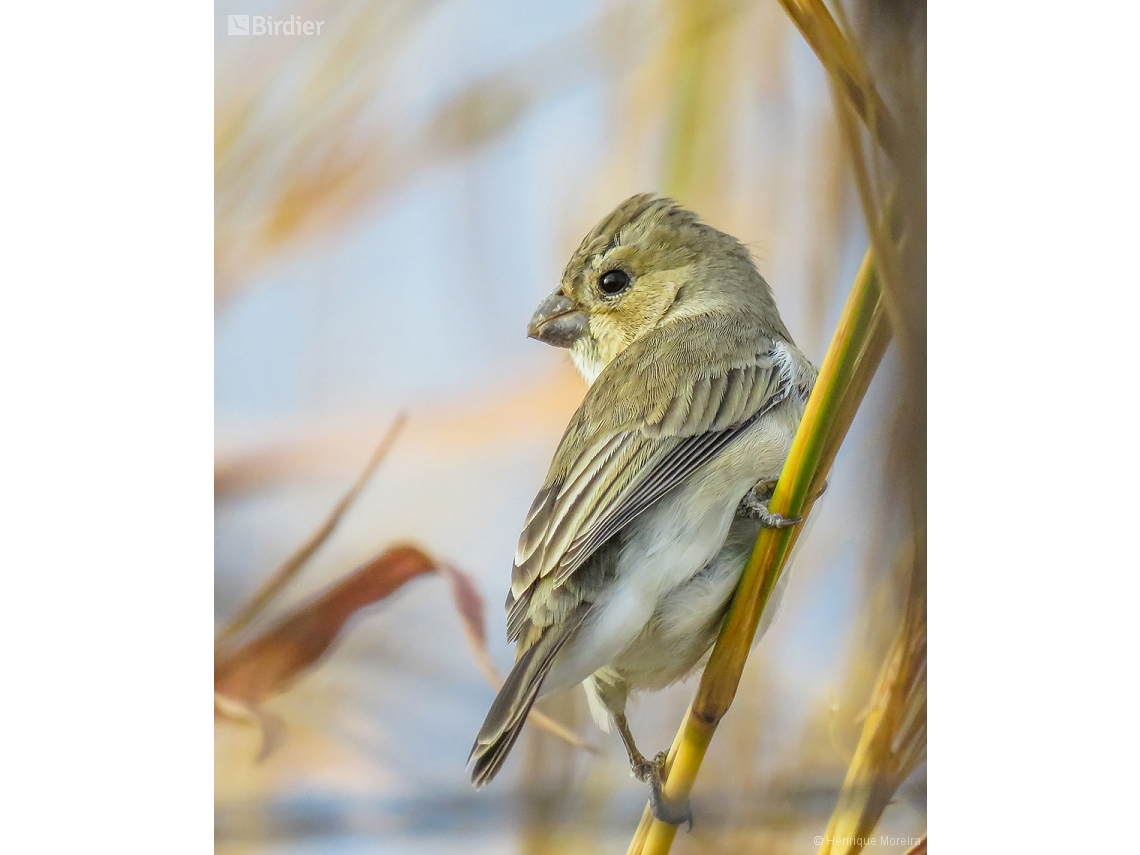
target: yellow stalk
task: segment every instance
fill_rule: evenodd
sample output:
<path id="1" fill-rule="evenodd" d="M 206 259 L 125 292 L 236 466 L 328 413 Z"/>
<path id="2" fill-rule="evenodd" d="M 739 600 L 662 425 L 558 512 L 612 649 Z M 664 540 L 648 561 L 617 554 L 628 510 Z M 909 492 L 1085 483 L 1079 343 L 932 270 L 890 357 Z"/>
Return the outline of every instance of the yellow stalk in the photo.
<path id="1" fill-rule="evenodd" d="M 821 855 L 854 855 L 862 850 L 895 791 L 925 755 L 926 694 L 925 689 L 926 648 L 925 529 L 923 507 L 925 407 L 921 399 L 924 390 L 925 356 L 922 322 L 925 317 L 921 275 L 914 279 L 915 244 L 910 249 L 908 288 L 903 288 L 904 249 L 895 241 L 894 213 L 900 207 L 914 218 L 916 205 L 925 206 L 921 140 L 912 127 L 905 138 L 883 107 L 858 45 L 846 37 L 822 0 L 780 0 L 830 76 L 837 92 L 837 113 L 869 231 L 872 250 L 881 268 L 883 298 L 906 372 L 904 404 L 909 410 L 904 418 L 913 442 L 909 467 L 920 479 L 911 485 L 913 520 L 910 566 L 911 589 L 903 624 L 880 670 L 859 741 L 819 851 Z M 863 121 L 871 137 L 899 168 L 885 207 L 874 192 L 885 183 L 876 172 L 878 150 L 866 151 L 856 117 Z M 922 259 L 925 235 L 921 212 L 914 237 Z M 842 17 L 842 5 L 836 5 L 836 13 Z M 890 214 L 879 216 L 883 206 Z"/>
<path id="2" fill-rule="evenodd" d="M 869 250 L 860 268 L 769 506 L 773 511 L 788 516 L 807 516 L 812 497 L 819 491 L 890 339 L 874 257 Z M 666 800 L 676 804 L 688 799 L 713 734 L 734 698 L 758 622 L 802 526 L 762 530 L 732 602 L 695 697 L 669 756 L 663 793 Z M 646 855 L 669 852 L 677 827 L 653 819 L 647 808 L 628 852 Z"/>
<path id="3" fill-rule="evenodd" d="M 876 90 L 859 49 L 847 39 L 822 0 L 780 0 L 783 7 L 818 56 L 837 88 L 840 124 L 851 156 L 872 242 L 857 277 L 770 505 L 774 511 L 803 517 L 827 473 L 891 337 L 891 327 L 901 325 L 899 248 L 895 238 L 893 201 L 887 201 L 885 218 L 873 195 L 853 114 L 861 118 L 871 137 L 897 165 L 903 154 L 899 129 Z M 918 564 L 925 554 L 925 543 L 915 543 L 911 598 L 904 626 L 882 670 L 864 731 L 827 836 L 864 836 L 871 831 L 896 786 L 919 759 L 925 744 L 925 567 Z M 801 528 L 762 531 L 744 574 L 694 700 L 669 755 L 663 796 L 675 804 L 688 798 L 712 736 L 733 699 L 760 618 Z M 628 852 L 644 855 L 669 852 L 677 827 L 654 820 L 647 806 Z"/>

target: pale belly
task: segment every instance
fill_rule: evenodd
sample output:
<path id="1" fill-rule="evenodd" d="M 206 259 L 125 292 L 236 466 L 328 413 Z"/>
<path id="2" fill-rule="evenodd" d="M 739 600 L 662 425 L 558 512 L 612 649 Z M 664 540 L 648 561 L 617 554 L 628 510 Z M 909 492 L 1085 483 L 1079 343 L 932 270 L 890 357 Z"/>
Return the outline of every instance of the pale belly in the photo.
<path id="1" fill-rule="evenodd" d="M 615 677 L 628 685 L 631 690 L 664 688 L 687 675 L 702 661 L 714 643 L 730 599 L 749 557 L 759 531 L 759 524 L 750 520 L 734 520 L 723 548 L 693 577 L 664 596 L 645 628 L 609 665 L 607 677 Z"/>
<path id="2" fill-rule="evenodd" d="M 714 641 L 725 607 L 755 540 L 757 528 L 751 521 L 733 521 L 739 500 L 756 481 L 776 476 L 784 462 L 801 410 L 798 406 L 781 406 L 733 444 L 721 455 L 631 524 L 618 562 L 617 577 L 605 599 L 597 602 L 592 615 L 560 653 L 543 686 L 542 696 L 570 688 L 601 669 L 618 674 L 634 688 L 658 688 L 681 678 L 696 666 Z"/>

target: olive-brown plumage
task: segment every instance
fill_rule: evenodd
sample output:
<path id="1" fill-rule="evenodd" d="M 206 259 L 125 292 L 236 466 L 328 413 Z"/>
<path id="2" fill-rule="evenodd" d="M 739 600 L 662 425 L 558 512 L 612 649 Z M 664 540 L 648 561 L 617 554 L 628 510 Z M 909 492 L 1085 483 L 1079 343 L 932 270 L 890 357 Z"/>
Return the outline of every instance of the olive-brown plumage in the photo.
<path id="1" fill-rule="evenodd" d="M 566 267 L 559 289 L 541 304 L 528 330 L 533 337 L 568 349 L 590 388 L 565 432 L 520 534 L 507 604 L 509 637 L 516 642 L 516 665 L 492 707 L 472 749 L 473 781 L 483 785 L 499 770 L 536 698 L 585 681 L 594 716 L 605 730 L 612 716 L 626 745 L 635 774 L 655 784 L 661 769 L 637 752 L 623 712 L 629 691 L 663 687 L 689 673 L 708 652 L 760 524 L 787 524 L 767 512 L 752 488 L 778 476 L 816 373 L 792 343 L 767 286 L 743 245 L 666 199 L 640 194 L 621 204 L 586 236 Z M 655 786 L 655 813 L 674 822 L 681 816 L 665 807 Z"/>

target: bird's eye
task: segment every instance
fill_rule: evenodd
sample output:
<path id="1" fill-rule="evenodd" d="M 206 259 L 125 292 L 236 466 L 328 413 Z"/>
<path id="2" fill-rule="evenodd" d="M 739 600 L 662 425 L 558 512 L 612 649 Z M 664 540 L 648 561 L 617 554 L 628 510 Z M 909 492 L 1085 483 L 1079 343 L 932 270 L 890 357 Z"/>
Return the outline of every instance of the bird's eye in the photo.
<path id="1" fill-rule="evenodd" d="M 610 270 L 602 275 L 599 281 L 599 288 L 604 293 L 612 296 L 620 293 L 628 288 L 630 284 L 629 276 L 623 271 L 619 270 Z"/>

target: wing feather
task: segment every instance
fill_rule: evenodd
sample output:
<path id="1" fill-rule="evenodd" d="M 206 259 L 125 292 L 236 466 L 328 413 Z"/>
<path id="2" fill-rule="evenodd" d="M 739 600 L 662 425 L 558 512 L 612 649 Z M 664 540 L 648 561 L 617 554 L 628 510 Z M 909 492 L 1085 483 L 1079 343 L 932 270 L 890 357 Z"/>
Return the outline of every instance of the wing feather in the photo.
<path id="1" fill-rule="evenodd" d="M 740 420 L 755 378 L 756 368 L 734 368 L 725 376 L 725 388 L 720 405 L 712 424 L 712 430 L 724 430 L 732 424 Z"/>
<path id="2" fill-rule="evenodd" d="M 711 380 L 707 377 L 701 377 L 694 382 L 692 395 L 688 410 L 687 417 L 680 433 L 686 435 L 701 432 L 705 421 L 711 390 Z"/>
<path id="3" fill-rule="evenodd" d="M 546 483 L 535 499 L 519 542 L 508 605 L 509 635 L 516 637 L 530 612 L 567 608 L 561 600 L 578 590 L 572 579 L 598 549 L 788 395 L 793 383 L 787 360 L 778 358 L 773 340 L 745 329 L 726 327 L 711 345 L 695 346 L 703 338 L 675 330 L 669 372 L 659 359 L 664 343 L 645 339 L 636 342 L 602 372 L 570 424 L 555 455 Z"/>

